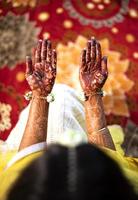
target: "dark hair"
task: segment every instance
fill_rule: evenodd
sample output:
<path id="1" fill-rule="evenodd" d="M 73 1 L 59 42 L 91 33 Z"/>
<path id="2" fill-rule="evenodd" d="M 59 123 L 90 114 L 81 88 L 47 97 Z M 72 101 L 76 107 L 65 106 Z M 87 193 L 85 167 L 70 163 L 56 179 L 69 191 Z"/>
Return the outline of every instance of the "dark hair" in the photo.
<path id="1" fill-rule="evenodd" d="M 125 155 L 128 156 L 138 158 L 138 133 L 134 133 L 136 134 L 133 134 L 129 141 L 128 145 L 125 150 Z"/>
<path id="2" fill-rule="evenodd" d="M 53 145 L 49 147 L 46 152 L 40 158 L 36 160 L 27 167 L 17 181 L 9 193 L 8 200 L 47 200 L 80 200 L 91 199 L 95 200 L 110 199 L 115 200 L 119 199 L 132 200 L 137 199 L 130 184 L 122 174 L 117 164 L 110 158 L 106 155 L 99 149 L 89 144 L 84 144 L 78 146 L 74 148 L 69 148 L 59 145 Z M 72 186 L 73 183 L 73 189 Z"/>

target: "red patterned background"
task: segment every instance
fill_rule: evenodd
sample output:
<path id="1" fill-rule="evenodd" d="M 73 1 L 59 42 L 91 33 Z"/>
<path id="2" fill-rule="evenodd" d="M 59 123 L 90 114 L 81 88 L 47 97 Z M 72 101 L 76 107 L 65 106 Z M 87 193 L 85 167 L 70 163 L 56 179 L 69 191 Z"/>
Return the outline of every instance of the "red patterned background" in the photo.
<path id="1" fill-rule="evenodd" d="M 58 52 L 58 73 L 57 82 L 65 83 L 79 90 L 80 90 L 78 79 L 78 75 L 79 61 L 81 49 L 85 47 L 86 42 L 91 36 L 95 36 L 101 42 L 103 53 L 108 56 L 109 64 L 109 77 L 104 89 L 106 93 L 104 100 L 105 111 L 108 119 L 108 124 L 119 124 L 124 127 L 129 119 L 138 125 L 138 42 L 137 38 L 138 30 L 138 0 L 52 0 L 2 0 L 0 3 L 0 139 L 6 140 L 11 130 L 17 121 L 20 112 L 27 104 L 23 96 L 25 92 L 29 90 L 24 76 L 25 66 L 25 56 L 30 54 L 38 38 L 50 38 Z"/>

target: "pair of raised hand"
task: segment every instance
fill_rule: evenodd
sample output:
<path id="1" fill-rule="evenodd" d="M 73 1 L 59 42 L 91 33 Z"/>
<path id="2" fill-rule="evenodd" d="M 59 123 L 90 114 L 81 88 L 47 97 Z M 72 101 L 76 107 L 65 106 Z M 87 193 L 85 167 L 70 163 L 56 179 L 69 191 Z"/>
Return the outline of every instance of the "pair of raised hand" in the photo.
<path id="1" fill-rule="evenodd" d="M 43 96 L 47 96 L 51 91 L 55 82 L 56 74 L 57 55 L 55 50 L 52 47 L 51 41 L 49 40 L 39 40 L 36 49 L 35 54 L 32 58 L 27 56 L 26 61 L 26 78 L 30 87 L 33 92 L 34 95 Z M 102 56 L 100 43 L 94 38 L 93 38 L 87 42 L 87 44 L 86 48 L 82 52 L 81 60 L 79 77 L 82 88 L 86 95 L 87 96 L 89 96 L 92 92 L 96 92 L 100 90 L 103 86 L 106 80 L 108 75 L 107 66 L 107 58 Z"/>

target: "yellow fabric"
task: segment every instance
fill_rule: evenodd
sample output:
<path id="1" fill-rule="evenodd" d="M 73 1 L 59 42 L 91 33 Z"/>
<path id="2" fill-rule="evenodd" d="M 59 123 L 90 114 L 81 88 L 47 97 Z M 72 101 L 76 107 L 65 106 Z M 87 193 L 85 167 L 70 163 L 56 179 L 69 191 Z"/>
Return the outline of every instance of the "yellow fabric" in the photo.
<path id="1" fill-rule="evenodd" d="M 106 148 L 102 148 L 104 152 L 110 156 L 111 158 L 117 162 L 122 170 L 122 171 L 124 174 L 134 187 L 135 190 L 138 194 L 138 159 L 136 158 L 130 157 L 126 157 L 120 154 L 119 152 L 111 150 Z"/>
<path id="2" fill-rule="evenodd" d="M 137 193 L 138 193 L 138 160 L 137 158 L 127 157 L 124 156 L 124 152 L 121 146 L 122 142 L 123 144 L 124 137 L 123 128 L 122 130 L 121 126 L 115 125 L 110 125 L 112 126 L 108 126 L 108 128 L 109 130 L 115 145 L 116 149 L 116 151 L 113 151 L 109 149 L 105 148 L 104 147 L 104 152 L 107 154 L 118 163 L 122 170 L 124 174 L 133 185 Z"/>
<path id="3" fill-rule="evenodd" d="M 117 125 L 110 125 L 112 126 L 108 126 L 110 132 L 113 140 L 116 147 L 116 150 L 123 155 L 124 153 L 121 147 L 122 146 L 120 146 L 123 141 L 124 137 L 123 131 L 121 127 Z M 10 151 L 7 149 L 8 150 L 3 153 L 3 151 L 0 151 L 0 174 L 1 174 L 3 170 L 11 158 L 16 154 L 17 150 L 11 151 Z M 2 147 L 1 147 L 3 143 L 1 144 L 0 142 L 0 149 L 2 149 Z"/>
<path id="4" fill-rule="evenodd" d="M 122 130 L 121 126 L 117 125 L 110 125 L 112 126 L 108 126 L 108 128 L 112 137 L 113 141 L 115 145 L 116 151 L 120 153 L 122 155 L 124 155 L 124 152 L 121 146 L 121 144 L 122 144 L 124 140 L 124 136 L 123 129 Z"/>
<path id="5" fill-rule="evenodd" d="M 42 153 L 43 152 L 36 152 L 38 153 L 33 153 L 25 157 L 18 161 L 6 170 L 1 173 L 0 178 L 0 200 L 5 200 L 8 192 L 10 188 L 15 181 L 19 176 L 21 173 L 21 171 L 35 159 L 39 157 Z"/>
<path id="6" fill-rule="evenodd" d="M 2 152 L 1 150 L 0 155 L 0 175 L 2 173 L 7 164 L 11 159 L 17 152 L 18 151 L 10 151 Z"/>
<path id="7" fill-rule="evenodd" d="M 34 153 L 22 159 L 17 162 L 12 166 L 8 169 L 3 172 L 0 177 L 0 184 L 1 182 L 0 189 L 0 200 L 5 200 L 8 191 L 11 186 L 18 177 L 23 169 L 32 161 L 40 156 L 43 152 L 44 151 L 40 152 Z M 122 170 L 122 171 L 135 188 L 136 192 L 138 192 L 138 159 L 134 158 L 126 157 L 122 156 L 121 154 L 116 151 L 113 151 L 109 149 L 103 148 L 102 150 L 118 163 Z"/>

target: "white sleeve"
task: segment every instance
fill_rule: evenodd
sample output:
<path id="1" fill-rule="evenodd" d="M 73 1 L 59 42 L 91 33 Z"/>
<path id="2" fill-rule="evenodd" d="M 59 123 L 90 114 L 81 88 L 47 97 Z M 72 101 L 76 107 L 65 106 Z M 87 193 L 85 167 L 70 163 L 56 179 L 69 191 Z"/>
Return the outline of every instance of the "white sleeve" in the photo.
<path id="1" fill-rule="evenodd" d="M 47 144 L 56 143 L 56 141 L 58 137 L 64 135 L 64 133 L 68 130 L 74 130 L 75 132 L 79 132 L 85 136 L 87 140 L 85 122 L 85 116 L 83 102 L 79 99 L 77 94 L 75 90 L 72 88 L 66 85 L 62 84 L 55 84 L 52 92 L 55 96 L 55 99 L 49 106 L 48 126 L 47 131 Z M 30 105 L 30 103 L 21 113 L 18 121 L 15 127 L 11 132 L 6 142 L 8 146 L 11 146 L 17 149 L 18 149 L 24 132 L 28 117 L 29 113 Z"/>
<path id="2" fill-rule="evenodd" d="M 22 150 L 18 152 L 17 153 L 8 163 L 5 169 L 5 170 L 15 163 L 16 162 L 25 157 L 33 153 L 41 151 L 45 149 L 46 147 L 46 142 L 40 142 L 42 143 L 38 143 L 25 148 Z"/>

